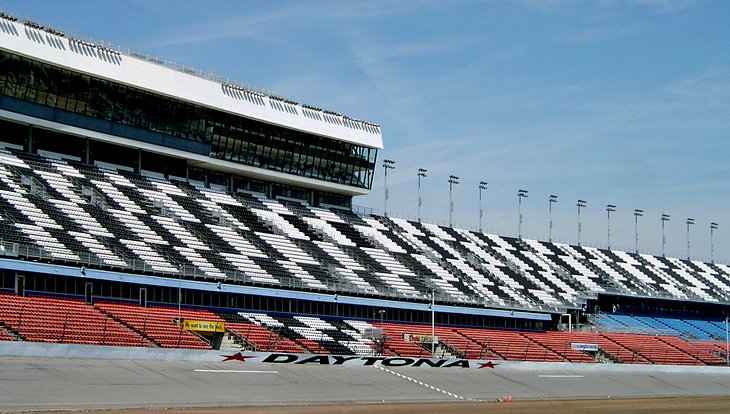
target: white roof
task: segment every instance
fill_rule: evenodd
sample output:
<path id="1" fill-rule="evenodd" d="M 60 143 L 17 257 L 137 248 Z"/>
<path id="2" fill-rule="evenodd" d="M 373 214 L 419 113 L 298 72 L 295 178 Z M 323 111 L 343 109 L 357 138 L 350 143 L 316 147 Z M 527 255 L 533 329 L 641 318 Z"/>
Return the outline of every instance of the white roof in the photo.
<path id="1" fill-rule="evenodd" d="M 216 80 L 205 78 L 191 71 L 176 70 L 165 66 L 165 62 L 158 61 L 135 55 L 126 54 L 88 42 L 60 36 L 16 22 L 0 19 L 4 29 L 0 31 L 0 48 L 18 54 L 49 63 L 200 105 L 276 125 L 338 140 L 373 148 L 383 148 L 381 131 L 378 125 L 310 107 L 305 106 Z"/>

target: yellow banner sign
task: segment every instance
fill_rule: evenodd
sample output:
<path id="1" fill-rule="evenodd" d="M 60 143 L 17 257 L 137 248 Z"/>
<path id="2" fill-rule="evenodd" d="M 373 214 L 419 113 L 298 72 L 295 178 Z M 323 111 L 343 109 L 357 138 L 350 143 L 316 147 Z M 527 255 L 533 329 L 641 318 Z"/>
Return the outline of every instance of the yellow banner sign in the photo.
<path id="1" fill-rule="evenodd" d="M 188 330 L 202 332 L 224 332 L 224 322 L 207 321 L 191 320 L 184 320 L 183 329 Z"/>
<path id="2" fill-rule="evenodd" d="M 407 340 L 411 342 L 427 343 L 431 343 L 432 341 L 432 337 L 431 335 L 419 334 L 405 334 L 404 337 Z M 438 338 L 439 337 L 435 336 L 433 338 L 434 342 L 438 342 Z"/>

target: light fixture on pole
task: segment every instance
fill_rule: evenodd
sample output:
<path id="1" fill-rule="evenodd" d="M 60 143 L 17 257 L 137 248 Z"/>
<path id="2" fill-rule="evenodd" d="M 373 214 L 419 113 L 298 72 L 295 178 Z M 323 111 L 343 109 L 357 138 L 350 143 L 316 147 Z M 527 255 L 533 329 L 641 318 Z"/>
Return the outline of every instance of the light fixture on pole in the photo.
<path id="1" fill-rule="evenodd" d="M 580 216 L 581 208 L 587 207 L 587 201 L 579 199 L 576 204 L 578 213 L 578 239 L 577 244 L 579 247 L 581 243 L 581 239 L 582 225 Z"/>
<path id="2" fill-rule="evenodd" d="M 483 232 L 482 221 L 483 216 L 482 199 L 482 190 L 486 190 L 488 187 L 487 188 L 488 183 L 484 181 L 481 181 L 479 185 L 479 232 L 481 233 Z"/>
<path id="3" fill-rule="evenodd" d="M 695 220 L 692 218 L 687 218 L 686 222 L 687 228 L 687 259 L 690 260 L 690 248 L 691 244 L 690 239 L 690 225 L 691 225 L 695 224 Z"/>
<path id="4" fill-rule="evenodd" d="M 384 216 L 387 216 L 387 204 L 389 196 L 389 191 L 387 185 L 387 175 L 389 174 L 386 172 L 390 169 L 395 169 L 395 162 L 391 160 L 385 159 L 382 165 L 384 169 L 384 189 L 385 187 L 384 194 Z"/>
<path id="5" fill-rule="evenodd" d="M 455 184 L 459 184 L 459 178 L 458 176 L 450 175 L 448 180 L 449 184 L 449 226 L 453 228 L 452 218 L 453 220 L 453 211 L 454 209 L 452 195 L 453 185 Z"/>
<path id="6" fill-rule="evenodd" d="M 611 233 L 610 220 L 610 216 L 611 212 L 615 212 L 616 210 L 616 206 L 611 204 L 608 204 L 606 208 L 607 214 L 607 249 L 610 250 L 611 248 Z"/>
<path id="7" fill-rule="evenodd" d="M 418 209 L 417 218 L 418 222 L 421 222 L 421 208 L 422 204 L 421 191 L 421 178 L 425 178 L 427 175 L 427 170 L 419 167 L 418 172 Z"/>
<path id="8" fill-rule="evenodd" d="M 558 197 L 555 195 L 550 195 L 549 198 L 549 242 L 552 242 L 552 231 L 553 227 L 552 212 L 552 204 L 557 202 Z"/>
<path id="9" fill-rule="evenodd" d="M 711 259 L 711 263 L 715 264 L 714 263 L 714 230 L 718 229 L 719 226 L 718 223 L 712 222 L 710 225 L 711 253 L 710 257 Z"/>
<path id="10" fill-rule="evenodd" d="M 662 229 L 662 255 L 664 258 L 665 254 L 665 247 L 666 243 L 665 230 L 665 223 L 670 220 L 670 215 L 664 213 L 661 215 Z"/>
<path id="11" fill-rule="evenodd" d="M 522 231 L 521 233 L 523 219 L 521 210 L 521 206 L 522 198 L 524 198 L 528 197 L 528 190 L 519 189 L 517 194 L 518 198 L 518 238 L 522 239 L 521 238 L 522 234 Z"/>
<path id="12" fill-rule="evenodd" d="M 638 217 L 644 216 L 643 215 L 643 210 L 639 209 L 635 209 L 634 211 L 635 223 L 635 253 L 639 254 L 638 253 L 638 242 L 639 238 L 638 225 Z"/>

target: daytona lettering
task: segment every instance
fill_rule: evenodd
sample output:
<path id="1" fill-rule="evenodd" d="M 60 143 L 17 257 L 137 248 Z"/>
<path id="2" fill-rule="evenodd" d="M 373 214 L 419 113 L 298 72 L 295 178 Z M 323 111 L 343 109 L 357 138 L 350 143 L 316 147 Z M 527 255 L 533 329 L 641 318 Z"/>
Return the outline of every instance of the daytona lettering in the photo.
<path id="1" fill-rule="evenodd" d="M 386 367 L 465 368 L 472 368 L 477 369 L 486 367 L 494 369 L 498 364 L 488 361 L 461 359 L 447 359 L 400 357 L 366 356 L 348 356 L 280 353 L 264 353 L 252 352 L 249 356 L 239 352 L 231 356 L 222 355 L 224 361 L 236 360 L 243 362 L 248 362 L 276 364 L 287 364 L 306 365 L 310 364 L 332 366 L 342 365 L 355 366 L 369 366 L 380 365 Z"/>

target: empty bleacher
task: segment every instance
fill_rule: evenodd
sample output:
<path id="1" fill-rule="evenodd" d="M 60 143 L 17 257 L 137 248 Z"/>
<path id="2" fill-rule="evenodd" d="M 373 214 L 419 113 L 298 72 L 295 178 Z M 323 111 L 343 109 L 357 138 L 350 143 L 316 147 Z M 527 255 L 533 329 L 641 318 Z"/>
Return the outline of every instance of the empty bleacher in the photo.
<path id="1" fill-rule="evenodd" d="M 260 349 L 279 350 L 283 352 L 299 352 L 328 353 L 346 355 L 368 355 L 372 353 L 372 341 L 365 339 L 360 332 L 346 321 L 338 320 L 325 320 L 317 317 L 307 316 L 282 316 L 251 312 L 241 312 L 234 315 L 223 315 L 227 321 L 245 321 L 241 329 L 251 329 L 251 325 L 263 327 L 269 331 L 268 336 L 262 331 L 258 330 L 259 339 L 254 341 Z M 238 331 L 242 336 L 248 338 L 247 332 Z M 281 349 L 292 349 L 287 351 Z"/>
<path id="2" fill-rule="evenodd" d="M 701 363 L 709 365 L 720 365 L 726 362 L 717 352 L 712 352 L 712 349 L 708 349 L 702 345 L 699 345 L 695 342 L 690 342 L 674 336 L 660 336 L 658 339 L 670 346 L 696 359 L 695 363 Z"/>
<path id="3" fill-rule="evenodd" d="M 0 327 L 0 341 L 12 341 L 16 340 L 15 336 L 12 335 L 7 332 L 6 332 L 4 328 Z"/>
<path id="4" fill-rule="evenodd" d="M 347 212 L 317 208 L 289 201 L 282 202 L 244 193 L 226 193 L 185 183 L 97 167 L 3 148 L 0 152 L 0 218 L 3 222 L 2 243 L 33 247 L 22 251 L 46 260 L 173 276 L 182 275 L 217 281 L 232 281 L 311 290 L 323 290 L 427 299 L 434 290 L 439 301 L 531 309 L 579 306 L 584 297 L 601 292 L 717 302 L 730 300 L 730 268 L 725 265 L 498 236 L 378 216 L 358 216 Z M 691 324 L 665 327 L 692 335 L 699 339 L 712 335 L 711 328 Z"/>
<path id="5" fill-rule="evenodd" d="M 558 362 L 566 361 L 565 358 L 534 340 L 527 337 L 522 332 L 514 331 L 491 330 L 468 328 L 463 328 L 458 330 L 463 335 L 488 349 L 488 352 L 484 358 L 523 361 L 535 361 Z"/>
<path id="6" fill-rule="evenodd" d="M 284 325 L 276 325 L 272 327 L 262 324 L 262 322 L 243 313 L 221 314 L 221 316 L 226 322 L 226 330 L 232 333 L 243 340 L 251 346 L 252 350 L 262 352 L 304 353 L 309 351 L 282 334 L 278 328 Z"/>
<path id="7" fill-rule="evenodd" d="M 593 323 L 601 329 L 628 332 L 637 332 L 667 334 L 678 336 L 691 340 L 711 340 L 725 337 L 725 328 L 724 321 L 717 320 L 703 319 L 696 316 L 682 315 L 677 316 L 653 314 L 630 314 L 620 313 L 606 314 L 602 313 L 593 316 Z"/>
<path id="8" fill-rule="evenodd" d="M 572 362 L 580 362 L 591 363 L 596 361 L 594 357 L 586 352 L 579 350 L 573 349 L 572 343 L 579 342 L 571 332 L 549 331 L 547 332 L 536 333 L 530 332 L 524 333 L 524 336 L 545 347 L 564 358 L 564 360 Z"/>
<path id="9" fill-rule="evenodd" d="M 406 339 L 406 334 L 410 335 L 418 333 L 430 335 L 430 328 L 411 326 L 406 324 L 388 323 L 373 323 L 373 325 L 382 329 L 387 336 L 384 342 L 386 348 L 395 355 L 413 357 L 429 357 L 434 356 L 426 348 Z"/>
<path id="10" fill-rule="evenodd" d="M 722 360 L 725 364 L 730 365 L 730 353 L 727 348 L 727 343 L 723 343 L 715 341 L 697 341 L 692 343 L 693 346 L 701 350 L 701 352 L 708 353 L 713 356 L 716 356 Z"/>
<path id="11" fill-rule="evenodd" d="M 20 338 L 27 341 L 97 345 L 136 346 L 149 346 L 148 342 L 137 333 L 121 324 L 113 318 L 103 314 L 93 307 L 79 300 L 44 296 L 20 297 L 12 294 L 0 293 L 0 322 Z"/>
<path id="12" fill-rule="evenodd" d="M 601 335 L 611 341 L 622 346 L 653 364 L 687 365 L 702 365 L 703 363 L 699 355 L 689 353 L 677 348 L 662 340 L 662 336 L 632 334 L 612 333 L 606 333 Z"/>
<path id="13" fill-rule="evenodd" d="M 222 322 L 228 334 L 234 335 L 247 350 L 266 352 L 307 353 L 349 355 L 371 355 L 513 360 L 518 361 L 556 362 L 694 365 L 724 365 L 727 355 L 724 342 L 690 341 L 676 336 L 605 332 L 520 331 L 435 325 L 435 353 L 431 353 L 431 325 L 315 317 L 311 316 L 272 314 L 256 312 L 215 313 L 205 309 L 165 306 L 151 306 L 147 308 L 127 302 L 99 300 L 93 306 L 72 298 L 38 295 L 22 297 L 9 293 L 0 293 L 0 341 L 17 340 L 43 342 L 128 346 L 151 346 L 198 349 L 212 349 L 212 343 L 191 332 L 181 329 L 178 318 Z M 597 344 L 600 353 L 575 350 L 572 343 Z M 385 335 L 380 344 L 367 333 L 376 328 L 382 329 Z"/>
<path id="14" fill-rule="evenodd" d="M 572 332 L 567 335 L 566 339 L 572 342 L 594 344 L 598 345 L 599 349 L 602 354 L 598 356 L 602 362 L 609 362 L 629 364 L 651 364 L 652 362 L 636 352 L 630 345 L 626 346 L 616 342 L 608 338 L 602 333 L 590 332 Z"/>
<path id="15" fill-rule="evenodd" d="M 725 265 L 491 235 L 386 217 L 363 216 L 243 193 L 228 193 L 183 183 L 0 148 L 0 253 L 49 261 L 173 277 L 187 277 L 288 288 L 428 300 L 433 290 L 438 302 L 541 310 L 580 305 L 583 298 L 603 292 L 709 302 L 730 301 L 730 267 Z M 178 308 L 160 307 L 142 308 L 134 304 L 102 301 L 92 307 L 76 300 L 65 317 L 53 311 L 49 320 L 38 317 L 30 310 L 57 299 L 18 298 L 3 293 L 2 341 L 11 339 L 211 349 L 211 344 L 178 326 Z M 363 336 L 367 329 L 382 327 L 388 335 L 381 352 L 395 355 L 430 356 L 430 347 L 406 337 L 431 335 L 428 326 L 248 313 L 223 314 L 231 332 L 254 349 L 266 351 L 330 353 L 364 355 L 376 352 L 377 343 Z M 718 364 L 724 356 L 722 347 L 711 341 L 725 335 L 721 321 L 666 315 L 632 315 L 618 313 L 601 315 L 593 322 L 611 332 L 591 334 L 603 352 L 619 363 Z M 570 347 L 582 333 L 529 332 L 437 327 L 438 351 L 443 355 L 522 360 L 594 362 L 593 356 Z M 106 330 L 101 336 L 72 321 L 76 312 Z M 212 312 L 183 309 L 181 318 L 221 320 Z M 25 327 L 9 309 L 28 305 Z"/>
<path id="16" fill-rule="evenodd" d="M 197 320 L 223 322 L 221 318 L 209 311 L 205 310 L 184 308 L 180 309 L 168 306 L 152 306 L 148 308 L 129 303 L 108 301 L 99 301 L 95 306 L 104 313 L 114 318 L 147 338 L 153 343 L 161 347 L 199 349 L 212 349 L 211 344 L 195 334 L 183 329 L 182 324 L 177 322 L 179 318 Z"/>

